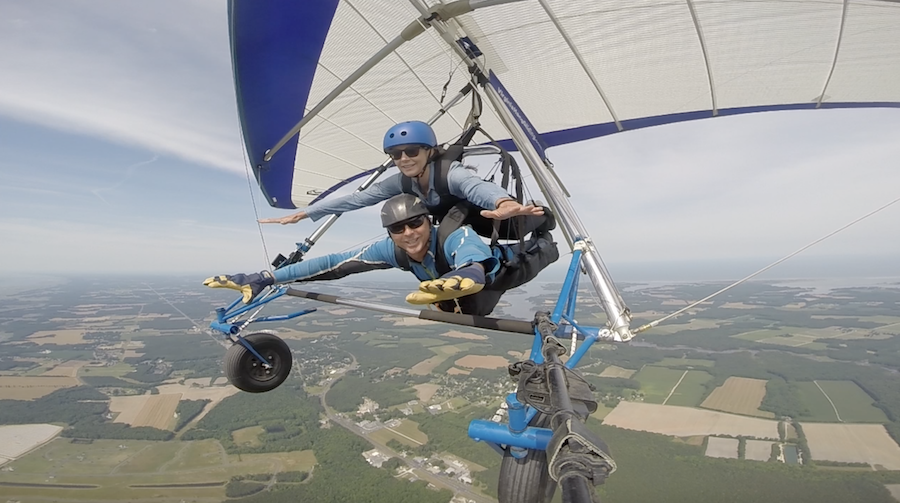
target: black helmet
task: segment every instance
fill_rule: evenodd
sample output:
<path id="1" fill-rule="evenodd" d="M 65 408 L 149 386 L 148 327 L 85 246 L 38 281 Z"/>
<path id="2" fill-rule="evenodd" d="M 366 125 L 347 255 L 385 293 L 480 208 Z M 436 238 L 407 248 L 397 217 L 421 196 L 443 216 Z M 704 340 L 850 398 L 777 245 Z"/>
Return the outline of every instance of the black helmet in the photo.
<path id="1" fill-rule="evenodd" d="M 421 200 L 416 196 L 409 194 L 399 194 L 389 199 L 382 208 L 381 213 L 381 220 L 384 228 L 423 215 L 428 215 L 429 211 Z"/>

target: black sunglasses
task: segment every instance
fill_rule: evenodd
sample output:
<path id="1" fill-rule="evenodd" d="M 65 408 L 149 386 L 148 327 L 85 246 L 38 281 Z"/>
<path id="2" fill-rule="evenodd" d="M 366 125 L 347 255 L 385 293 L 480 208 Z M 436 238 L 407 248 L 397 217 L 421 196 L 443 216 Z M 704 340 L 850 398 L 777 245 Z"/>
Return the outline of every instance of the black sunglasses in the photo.
<path id="1" fill-rule="evenodd" d="M 388 226 L 387 228 L 390 234 L 402 234 L 407 226 L 411 229 L 416 229 L 420 227 L 425 223 L 426 219 L 426 215 L 419 215 L 419 216 L 394 224 Z"/>
<path id="2" fill-rule="evenodd" d="M 399 149 L 391 149 L 386 152 L 390 155 L 392 159 L 397 160 L 401 159 L 403 152 L 408 156 L 406 157 L 412 158 L 418 156 L 423 147 L 418 145 L 417 145 Z"/>

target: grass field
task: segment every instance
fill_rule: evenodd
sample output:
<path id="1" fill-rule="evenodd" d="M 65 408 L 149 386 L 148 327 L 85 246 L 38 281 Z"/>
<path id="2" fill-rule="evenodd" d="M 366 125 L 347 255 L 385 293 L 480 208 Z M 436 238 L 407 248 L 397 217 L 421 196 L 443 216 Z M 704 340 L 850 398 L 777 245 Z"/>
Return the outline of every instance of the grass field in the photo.
<path id="1" fill-rule="evenodd" d="M 79 376 L 96 376 L 121 377 L 134 371 L 134 368 L 131 364 L 119 363 L 112 366 L 95 367 L 95 366 L 82 367 L 79 371 Z"/>
<path id="2" fill-rule="evenodd" d="M 715 362 L 712 360 L 695 359 L 675 358 L 664 358 L 662 361 L 654 363 L 655 366 L 670 367 L 683 367 L 687 366 L 692 367 L 700 367 L 709 368 L 713 367 Z"/>
<path id="3" fill-rule="evenodd" d="M 723 385 L 715 389 L 700 405 L 705 408 L 746 415 L 770 418 L 774 418 L 774 413 L 763 411 L 758 409 L 765 395 L 766 389 L 766 380 L 735 377 L 729 377 Z"/>
<path id="4" fill-rule="evenodd" d="M 689 370 L 666 402 L 667 405 L 674 405 L 694 407 L 700 404 L 706 392 L 706 388 L 702 385 L 712 379 L 712 375 L 704 371 L 694 370 Z"/>
<path id="5" fill-rule="evenodd" d="M 394 439 L 407 446 L 414 447 L 427 443 L 428 439 L 427 435 L 418 429 L 418 423 L 404 419 L 399 426 L 395 428 L 389 428 L 385 427 L 370 434 L 373 439 L 386 444 L 389 440 Z"/>
<path id="6" fill-rule="evenodd" d="M 238 430 L 232 431 L 232 438 L 236 445 L 244 445 L 255 446 L 262 445 L 259 439 L 259 435 L 265 431 L 262 426 L 253 426 L 251 427 L 243 428 Z"/>
<path id="7" fill-rule="evenodd" d="M 182 397 L 181 393 L 168 394 L 125 396 L 113 397 L 110 402 L 110 411 L 119 413 L 114 422 L 128 424 L 132 426 L 149 426 L 161 429 L 172 429 L 175 421 L 174 414 L 178 404 Z"/>
<path id="8" fill-rule="evenodd" d="M 76 386 L 79 384 L 78 379 L 71 377 L 11 376 L 0 376 L 0 399 L 27 400 L 33 400 L 49 394 L 59 389 Z M 42 372 L 49 370 L 42 367 Z"/>
<path id="9" fill-rule="evenodd" d="M 808 415 L 804 416 L 804 421 L 825 422 L 839 422 L 834 409 L 824 394 L 819 389 L 815 383 L 807 381 L 795 383 L 799 393 L 802 405 L 809 411 Z"/>
<path id="10" fill-rule="evenodd" d="M 300 470 L 309 471 L 317 462 L 312 451 L 232 455 L 226 455 L 217 440 L 186 442 L 175 441 L 163 442 L 125 440 L 96 440 L 89 444 L 74 444 L 67 439 L 58 438 L 22 458 L 7 465 L 14 468 L 15 472 L 0 472 L 0 482 L 44 484 L 81 484 L 98 486 L 93 489 L 71 489 L 47 487 L 2 487 L 3 498 L 23 501 L 61 501 L 100 502 L 150 500 L 167 503 L 184 501 L 209 502 L 224 500 L 224 484 L 234 475 Z M 215 484 L 211 487 L 160 487 L 144 488 L 130 487 L 136 485 L 199 484 Z"/>
<path id="11" fill-rule="evenodd" d="M 599 374 L 601 377 L 620 378 L 631 378 L 636 371 L 634 370 L 622 368 L 614 365 L 611 365 L 603 369 L 604 370 Z"/>
<path id="12" fill-rule="evenodd" d="M 636 374 L 632 378 L 641 383 L 641 391 L 644 395 L 644 401 L 648 403 L 662 404 L 672 389 L 683 375 L 684 371 L 654 366 L 646 366 Z"/>
<path id="13" fill-rule="evenodd" d="M 452 355 L 464 350 L 460 346 L 466 346 L 466 344 L 452 345 L 431 346 L 427 348 L 437 355 L 417 363 L 409 370 L 409 375 L 427 375 L 431 373 L 433 369 L 445 361 Z"/>
<path id="14" fill-rule="evenodd" d="M 873 405 L 874 400 L 852 381 L 818 381 L 814 382 L 801 382 L 797 383 L 802 402 L 811 413 L 806 420 L 825 422 L 874 423 L 884 423 L 889 421 L 883 411 Z"/>

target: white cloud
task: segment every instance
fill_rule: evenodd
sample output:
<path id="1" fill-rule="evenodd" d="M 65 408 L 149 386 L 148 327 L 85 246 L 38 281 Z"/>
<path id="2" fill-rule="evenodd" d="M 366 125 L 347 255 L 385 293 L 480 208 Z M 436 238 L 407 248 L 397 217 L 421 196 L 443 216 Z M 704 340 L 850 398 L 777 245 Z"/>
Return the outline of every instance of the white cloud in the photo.
<path id="1" fill-rule="evenodd" d="M 229 56 L 225 2 L 164 1 L 144 2 L 99 1 L 67 2 L 12 2 L 4 4 L 4 15 L 0 23 L 0 58 L 4 63 L 4 71 L 0 73 L 0 113 L 24 121 L 103 138 L 242 173 L 243 164 Z"/>

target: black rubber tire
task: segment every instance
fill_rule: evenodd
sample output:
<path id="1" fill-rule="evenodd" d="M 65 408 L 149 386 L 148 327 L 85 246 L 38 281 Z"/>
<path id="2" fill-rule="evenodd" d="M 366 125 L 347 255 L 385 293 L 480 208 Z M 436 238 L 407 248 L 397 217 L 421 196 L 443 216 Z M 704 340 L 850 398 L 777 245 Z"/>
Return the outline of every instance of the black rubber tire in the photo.
<path id="1" fill-rule="evenodd" d="M 224 361 L 224 367 L 226 375 L 231 383 L 240 390 L 253 393 L 267 392 L 279 386 L 290 374 L 292 363 L 292 355 L 290 349 L 283 340 L 272 334 L 260 332 L 247 335 L 243 338 L 273 367 L 265 369 L 251 352 L 240 343 L 235 343 L 228 349 Z"/>
<path id="2" fill-rule="evenodd" d="M 515 458 L 509 451 L 509 446 L 504 451 L 500 469 L 498 489 L 498 497 L 499 503 L 549 503 L 554 495 L 557 484 L 549 475 L 546 452 L 542 450 L 529 450 L 526 456 L 522 458 Z M 531 426 L 548 427 L 549 423 L 549 417 L 539 413 L 531 422 Z"/>

